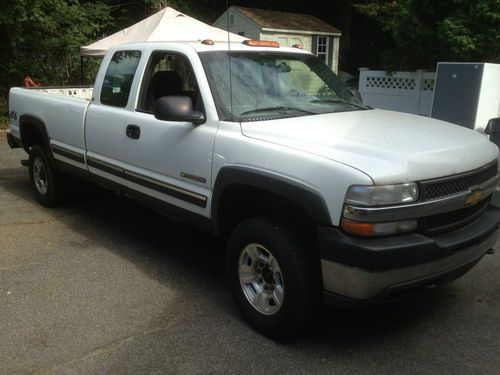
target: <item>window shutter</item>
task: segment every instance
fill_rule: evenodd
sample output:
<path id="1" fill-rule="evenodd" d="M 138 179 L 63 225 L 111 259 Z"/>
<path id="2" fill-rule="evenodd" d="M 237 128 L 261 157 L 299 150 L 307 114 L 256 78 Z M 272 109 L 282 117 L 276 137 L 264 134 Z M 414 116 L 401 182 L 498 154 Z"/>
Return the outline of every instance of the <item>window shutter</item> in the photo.
<path id="1" fill-rule="evenodd" d="M 318 37 L 317 35 L 313 35 L 312 38 L 312 45 L 311 52 L 315 55 L 317 55 L 317 45 Z"/>
<path id="2" fill-rule="evenodd" d="M 328 65 L 331 70 L 333 66 L 334 52 L 334 38 L 333 36 L 329 36 L 328 47 Z"/>

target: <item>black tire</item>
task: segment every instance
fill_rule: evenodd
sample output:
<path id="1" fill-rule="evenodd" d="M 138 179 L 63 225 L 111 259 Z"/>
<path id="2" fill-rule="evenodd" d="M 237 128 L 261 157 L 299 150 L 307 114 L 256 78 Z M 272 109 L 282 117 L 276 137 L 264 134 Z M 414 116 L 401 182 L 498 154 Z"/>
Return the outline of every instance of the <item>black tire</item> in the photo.
<path id="1" fill-rule="evenodd" d="M 53 207 L 61 204 L 63 200 L 64 186 L 65 185 L 63 176 L 54 167 L 50 161 L 46 149 L 40 145 L 35 145 L 30 149 L 29 160 L 29 173 L 31 185 L 37 202 L 46 207 Z"/>
<path id="2" fill-rule="evenodd" d="M 307 248 L 286 226 L 268 218 L 251 218 L 239 224 L 232 232 L 227 243 L 226 262 L 226 271 L 230 288 L 239 309 L 247 321 L 260 332 L 269 337 L 278 338 L 290 337 L 303 332 L 312 324 L 318 312 L 321 301 L 320 296 L 321 284 L 319 260 L 313 248 Z M 241 263 L 246 264 L 243 250 L 248 249 L 251 244 L 259 244 L 276 259 L 282 276 L 284 296 L 278 310 L 270 315 L 258 311 L 258 307 L 254 307 L 245 293 L 244 288 L 240 282 L 239 268 Z M 250 292 L 257 289 L 251 286 Z M 270 308 L 276 308 L 275 303 Z M 309 247 L 313 247 L 312 240 Z"/>

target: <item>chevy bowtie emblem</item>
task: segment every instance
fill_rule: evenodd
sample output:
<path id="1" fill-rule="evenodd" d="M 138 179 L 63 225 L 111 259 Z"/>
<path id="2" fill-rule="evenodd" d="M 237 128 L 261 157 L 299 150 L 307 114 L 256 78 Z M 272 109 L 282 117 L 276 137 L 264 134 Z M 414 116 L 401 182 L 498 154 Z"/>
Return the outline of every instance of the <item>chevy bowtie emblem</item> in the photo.
<path id="1" fill-rule="evenodd" d="M 473 205 L 477 204 L 481 198 L 482 194 L 483 193 L 479 190 L 474 190 L 468 195 L 465 201 L 465 204 L 466 206 Z"/>

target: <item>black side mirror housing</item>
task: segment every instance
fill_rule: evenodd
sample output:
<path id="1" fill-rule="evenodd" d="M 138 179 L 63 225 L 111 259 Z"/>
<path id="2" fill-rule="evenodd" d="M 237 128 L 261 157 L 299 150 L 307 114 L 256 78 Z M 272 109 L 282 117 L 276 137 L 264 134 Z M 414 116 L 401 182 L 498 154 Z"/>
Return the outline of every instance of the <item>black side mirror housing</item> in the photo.
<path id="1" fill-rule="evenodd" d="M 190 122 L 196 125 L 204 124 L 205 118 L 202 112 L 193 109 L 192 101 L 190 97 L 186 96 L 165 96 L 158 99 L 155 105 L 154 111 L 154 115 L 156 119 L 164 121 Z"/>
<path id="2" fill-rule="evenodd" d="M 487 125 L 484 131 L 484 134 L 489 135 L 489 140 L 495 144 L 500 148 L 500 117 L 496 118 L 494 118 L 489 120 Z"/>
<path id="3" fill-rule="evenodd" d="M 496 118 L 494 118 L 489 120 L 487 125 L 484 131 L 484 134 L 488 135 L 500 133 L 500 117 Z"/>

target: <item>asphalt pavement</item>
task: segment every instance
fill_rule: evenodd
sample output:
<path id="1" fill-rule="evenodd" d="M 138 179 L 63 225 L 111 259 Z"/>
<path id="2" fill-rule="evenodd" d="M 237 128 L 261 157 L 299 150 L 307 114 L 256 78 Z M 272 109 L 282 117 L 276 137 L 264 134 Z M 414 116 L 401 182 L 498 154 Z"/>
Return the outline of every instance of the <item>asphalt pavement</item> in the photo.
<path id="1" fill-rule="evenodd" d="M 396 303 L 374 307 L 342 310 L 324 307 L 316 326 L 308 335 L 281 343 L 265 338 L 247 326 L 238 314 L 225 284 L 223 265 L 223 243 L 202 232 L 167 219 L 124 198 L 117 197 L 109 192 L 84 185 L 75 188 L 73 199 L 63 207 L 49 210 L 35 203 L 30 189 L 27 169 L 18 162 L 26 156 L 22 150 L 9 150 L 4 136 L 0 135 L 0 374 L 23 373 L 58 374 L 296 374 L 500 374 L 500 252 L 487 256 L 464 277 L 450 284 Z"/>

